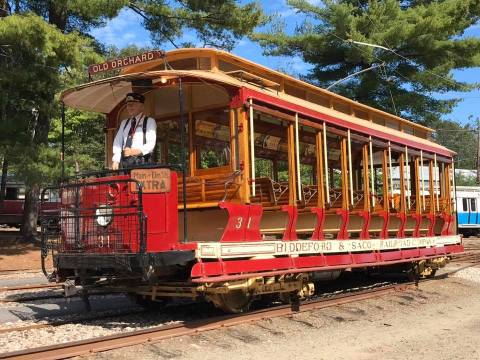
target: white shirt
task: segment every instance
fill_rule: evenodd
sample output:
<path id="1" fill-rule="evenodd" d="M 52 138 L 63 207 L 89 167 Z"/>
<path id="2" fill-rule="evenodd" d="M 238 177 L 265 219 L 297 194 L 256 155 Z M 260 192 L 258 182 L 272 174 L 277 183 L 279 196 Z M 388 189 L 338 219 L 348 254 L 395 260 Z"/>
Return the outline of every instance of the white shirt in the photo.
<path id="1" fill-rule="evenodd" d="M 137 123 L 135 132 L 132 140 L 132 144 L 131 148 L 140 149 L 143 155 L 153 152 L 156 141 L 156 129 L 157 125 L 155 119 L 148 117 L 146 118 L 147 122 L 146 132 L 145 137 L 146 141 L 143 145 L 143 121 L 144 115 L 141 113 L 135 116 L 135 118 Z M 130 129 L 131 121 L 126 127 L 125 125 L 128 119 L 123 119 L 120 124 L 119 129 L 114 139 L 113 146 L 113 153 L 112 162 L 120 162 L 121 157 L 124 145 L 125 145 Z"/>

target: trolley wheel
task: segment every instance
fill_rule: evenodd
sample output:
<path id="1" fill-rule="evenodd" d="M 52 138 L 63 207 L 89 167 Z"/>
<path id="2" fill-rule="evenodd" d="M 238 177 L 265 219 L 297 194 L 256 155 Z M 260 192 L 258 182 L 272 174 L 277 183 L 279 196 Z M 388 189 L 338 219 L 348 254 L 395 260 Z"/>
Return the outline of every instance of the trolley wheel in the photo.
<path id="1" fill-rule="evenodd" d="M 225 294 L 216 294 L 211 296 L 211 299 L 215 306 L 225 312 L 230 313 L 242 313 L 248 311 L 249 308 L 254 298 L 250 294 L 240 290 L 233 290 Z"/>

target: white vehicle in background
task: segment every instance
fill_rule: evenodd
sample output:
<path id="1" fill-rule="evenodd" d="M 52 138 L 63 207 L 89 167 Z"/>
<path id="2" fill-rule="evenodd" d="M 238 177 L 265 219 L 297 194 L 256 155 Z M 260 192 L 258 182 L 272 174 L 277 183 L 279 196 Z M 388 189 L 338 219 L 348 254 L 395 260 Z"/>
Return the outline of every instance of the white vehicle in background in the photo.
<path id="1" fill-rule="evenodd" d="M 469 236 L 473 235 L 476 236 L 480 234 L 480 215 L 479 211 L 480 199 L 480 186 L 457 186 L 456 189 L 457 215 L 458 227 L 458 231 L 465 236 Z"/>

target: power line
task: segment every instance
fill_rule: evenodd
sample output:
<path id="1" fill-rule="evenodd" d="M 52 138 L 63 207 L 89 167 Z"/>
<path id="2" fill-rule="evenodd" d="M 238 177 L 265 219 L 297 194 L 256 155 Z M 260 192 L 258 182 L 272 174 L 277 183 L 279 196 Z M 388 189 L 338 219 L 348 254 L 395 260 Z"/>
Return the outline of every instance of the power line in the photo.
<path id="1" fill-rule="evenodd" d="M 383 50 L 384 49 L 391 52 L 397 56 L 409 62 L 418 67 L 418 65 L 412 60 L 398 53 L 392 49 L 385 39 L 382 39 L 383 43 L 387 46 L 385 47 L 382 46 Z M 453 80 L 443 76 L 436 74 L 433 72 L 425 68 L 424 71 L 429 73 L 441 79 L 449 81 L 452 84 L 456 86 L 457 82 Z M 366 12 L 365 10 L 365 14 L 372 25 L 377 32 L 378 30 L 373 21 L 369 15 L 367 10 Z M 360 9 L 361 5 L 359 0 L 357 0 L 357 4 Z"/>

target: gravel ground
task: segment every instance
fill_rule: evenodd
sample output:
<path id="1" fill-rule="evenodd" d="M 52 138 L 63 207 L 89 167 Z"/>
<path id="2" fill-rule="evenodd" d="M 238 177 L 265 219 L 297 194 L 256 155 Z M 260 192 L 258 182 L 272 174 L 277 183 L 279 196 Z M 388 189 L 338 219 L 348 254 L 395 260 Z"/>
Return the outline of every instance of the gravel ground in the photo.
<path id="1" fill-rule="evenodd" d="M 93 360 L 108 359 L 210 359 L 214 360 L 237 359 L 264 359 L 289 360 L 297 358 L 316 359 L 397 359 L 414 358 L 442 360 L 459 359 L 480 359 L 480 350 L 477 345 L 480 328 L 480 267 L 459 270 L 453 277 L 421 284 L 419 290 L 410 290 L 350 304 L 298 314 L 290 318 L 280 318 L 203 333 L 196 336 L 180 337 L 152 344 L 135 346 L 92 355 L 86 358 Z"/>
<path id="2" fill-rule="evenodd" d="M 172 339 L 154 344 L 127 348 L 92 355 L 89 359 L 129 359 L 133 357 L 141 359 L 225 359 L 225 350 L 231 359 L 261 359 L 265 358 L 290 359 L 300 356 L 315 359 L 403 359 L 409 356 L 420 356 L 424 359 L 480 359 L 480 353 L 475 346 L 480 328 L 480 267 L 461 268 L 453 263 L 448 270 L 459 269 L 454 275 L 448 278 L 421 284 L 419 290 L 411 290 L 351 304 L 296 315 L 290 318 L 281 318 L 204 333 L 195 336 Z M 201 305 L 186 306 L 163 311 L 117 316 L 85 322 L 38 329 L 2 333 L 0 337 L 0 349 L 5 352 L 27 348 L 83 339 L 156 326 L 173 324 L 196 317 L 204 313 L 214 314 L 209 306 Z M 2 328 L 28 325 L 39 321 L 24 321 L 20 323 L 4 323 Z M 67 320 L 76 321 L 85 313 L 62 317 Z"/>

